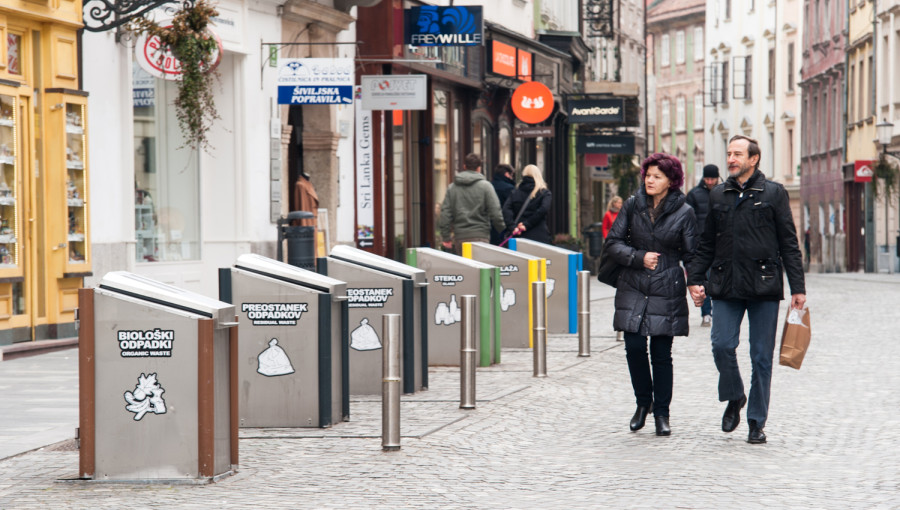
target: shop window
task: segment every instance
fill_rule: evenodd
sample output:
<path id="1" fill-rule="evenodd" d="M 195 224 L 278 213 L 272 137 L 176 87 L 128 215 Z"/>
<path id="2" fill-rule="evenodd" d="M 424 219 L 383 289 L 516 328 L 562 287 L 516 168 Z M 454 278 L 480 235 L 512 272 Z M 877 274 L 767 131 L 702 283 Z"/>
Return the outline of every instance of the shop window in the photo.
<path id="1" fill-rule="evenodd" d="M 501 121 L 498 136 L 498 163 L 507 164 L 511 164 L 512 161 L 511 156 L 511 149 L 510 140 L 511 136 L 509 124 L 505 121 Z"/>
<path id="2" fill-rule="evenodd" d="M 433 139 L 433 186 L 436 209 L 440 207 L 449 185 L 451 173 L 450 168 L 450 158 L 449 93 L 444 90 L 435 89 L 433 93 L 433 127 L 432 131 Z M 440 234 L 437 230 L 437 222 L 435 222 L 435 239 L 440 239 Z M 440 211 L 435 209 L 435 217 L 439 217 Z"/>
<path id="3" fill-rule="evenodd" d="M 175 82 L 154 78 L 134 62 L 133 69 L 134 157 L 136 260 L 140 262 L 195 260 L 200 259 L 199 176 L 198 153 L 187 147 L 176 117 L 173 101 L 177 91 Z"/>
<path id="4" fill-rule="evenodd" d="M 7 71 L 13 75 L 23 75 L 22 64 L 22 60 L 24 53 L 22 43 L 23 38 L 21 34 L 11 33 L 11 32 L 7 34 L 6 48 L 7 46 L 6 59 Z"/>
<path id="5" fill-rule="evenodd" d="M 491 143 L 493 131 L 491 125 L 487 119 L 481 118 L 474 121 L 472 129 L 473 137 L 473 152 L 481 156 L 484 163 L 484 173 L 490 175 L 493 171 L 493 164 L 492 143 Z"/>

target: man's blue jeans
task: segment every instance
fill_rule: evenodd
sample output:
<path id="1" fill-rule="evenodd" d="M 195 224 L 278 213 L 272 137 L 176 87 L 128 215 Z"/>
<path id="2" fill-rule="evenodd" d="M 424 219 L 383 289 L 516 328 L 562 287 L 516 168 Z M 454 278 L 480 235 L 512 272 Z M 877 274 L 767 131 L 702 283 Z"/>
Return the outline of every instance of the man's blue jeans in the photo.
<path id="1" fill-rule="evenodd" d="M 779 301 L 745 300 L 714 300 L 713 306 L 716 314 L 711 331 L 712 352 L 719 374 L 718 392 L 720 401 L 737 400 L 744 396 L 744 387 L 737 360 L 736 349 L 739 343 L 740 327 L 746 311 L 749 320 L 749 338 L 751 365 L 752 369 L 750 391 L 747 408 L 747 419 L 755 421 L 760 428 L 765 426 L 768 410 L 779 305 Z"/>
<path id="2" fill-rule="evenodd" d="M 703 302 L 701 308 L 701 316 L 703 317 L 712 315 L 711 299 L 707 296 Z"/>

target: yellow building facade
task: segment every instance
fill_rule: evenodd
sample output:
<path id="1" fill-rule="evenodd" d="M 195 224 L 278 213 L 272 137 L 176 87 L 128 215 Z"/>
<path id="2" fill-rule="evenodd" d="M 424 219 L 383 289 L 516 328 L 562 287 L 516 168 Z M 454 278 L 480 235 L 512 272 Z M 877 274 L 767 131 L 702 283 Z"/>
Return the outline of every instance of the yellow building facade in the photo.
<path id="1" fill-rule="evenodd" d="M 86 93 L 79 88 L 79 38 L 82 4 L 80 0 L 4 0 L 0 5 L 0 345 L 34 340 L 75 337 L 75 311 L 77 307 L 77 290 L 91 270 L 89 219 L 88 211 L 89 169 L 87 134 Z"/>

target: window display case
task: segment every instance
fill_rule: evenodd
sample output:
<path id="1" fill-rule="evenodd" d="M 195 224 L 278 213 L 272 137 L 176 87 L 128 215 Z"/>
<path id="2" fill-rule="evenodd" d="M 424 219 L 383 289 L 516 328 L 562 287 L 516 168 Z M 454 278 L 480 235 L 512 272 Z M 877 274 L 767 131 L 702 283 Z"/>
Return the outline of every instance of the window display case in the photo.
<path id="1" fill-rule="evenodd" d="M 17 159 L 18 138 L 16 117 L 17 105 L 15 96 L 0 94 L 0 275 L 7 276 L 17 276 L 21 274 L 19 240 L 19 177 Z"/>

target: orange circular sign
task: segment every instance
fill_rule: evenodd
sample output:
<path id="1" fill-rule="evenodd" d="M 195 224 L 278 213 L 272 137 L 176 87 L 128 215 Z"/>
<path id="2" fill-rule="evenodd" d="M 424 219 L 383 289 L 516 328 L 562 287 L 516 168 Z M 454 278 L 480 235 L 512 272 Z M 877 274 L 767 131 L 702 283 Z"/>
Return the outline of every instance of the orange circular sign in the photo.
<path id="1" fill-rule="evenodd" d="M 516 88 L 512 96 L 512 108 L 513 112 L 518 119 L 529 124 L 537 124 L 547 119 L 553 111 L 554 105 L 553 95 L 549 88 L 545 85 L 536 81 L 532 81 L 524 83 Z"/>

